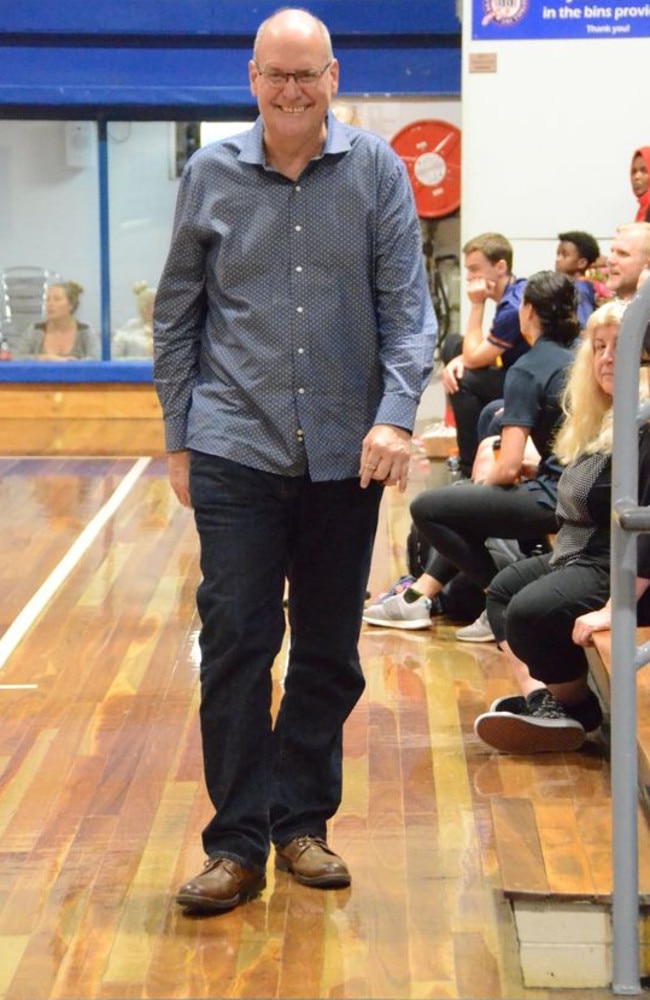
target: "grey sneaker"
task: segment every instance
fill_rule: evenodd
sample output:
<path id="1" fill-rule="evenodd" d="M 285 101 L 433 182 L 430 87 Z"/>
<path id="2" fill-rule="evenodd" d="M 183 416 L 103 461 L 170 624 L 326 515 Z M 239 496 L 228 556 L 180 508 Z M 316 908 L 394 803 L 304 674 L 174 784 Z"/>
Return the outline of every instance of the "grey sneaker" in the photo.
<path id="1" fill-rule="evenodd" d="M 429 628 L 431 624 L 431 614 L 432 602 L 424 596 L 418 596 L 415 600 L 407 601 L 405 595 L 414 596 L 412 592 L 406 591 L 387 598 L 380 603 L 372 605 L 365 609 L 363 615 L 363 621 L 372 625 L 408 630 Z"/>
<path id="2" fill-rule="evenodd" d="M 483 611 L 479 618 L 469 625 L 455 631 L 455 638 L 460 641 L 473 642 L 492 642 L 495 638 L 488 620 L 487 612 Z"/>
<path id="3" fill-rule="evenodd" d="M 569 752 L 579 749 L 584 743 L 586 736 L 584 727 L 567 713 L 565 709 L 551 694 L 547 689 L 540 689 L 527 697 L 525 712 L 498 710 L 482 714 L 475 720 L 474 731 L 479 738 L 489 746 L 502 752 L 527 754 L 545 752 Z M 517 709 L 521 707 L 518 701 L 513 707 Z"/>

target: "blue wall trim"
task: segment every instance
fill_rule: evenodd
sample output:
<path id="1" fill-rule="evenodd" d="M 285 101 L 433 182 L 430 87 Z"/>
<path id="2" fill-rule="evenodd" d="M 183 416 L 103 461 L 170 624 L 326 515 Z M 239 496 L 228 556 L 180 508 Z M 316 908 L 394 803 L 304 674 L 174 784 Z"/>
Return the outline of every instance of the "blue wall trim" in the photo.
<path id="1" fill-rule="evenodd" d="M 0 384 L 7 383 L 55 384 L 59 383 L 78 384 L 107 383 L 122 383 L 151 384 L 153 379 L 152 372 L 152 361 L 69 361 L 64 363 L 43 361 L 36 362 L 24 361 L 9 361 L 0 363 Z"/>
<path id="2" fill-rule="evenodd" d="M 185 35 L 248 35 L 251 39 L 261 20 L 283 5 L 279 0 L 259 0 L 253 3 L 242 0 L 96 0 L 90 4 L 85 0 L 67 0 L 57 3 L 46 0 L 22 0 L 13 4 L 3 3 L 0 35 L 65 35 L 82 36 L 105 35 Z M 406 32 L 415 34 L 430 33 L 436 34 L 459 33 L 459 24 L 455 12 L 455 0 L 311 0 L 303 5 L 325 21 L 333 35 L 346 34 L 367 35 L 370 27 L 374 33 L 391 35 Z"/>
<path id="3" fill-rule="evenodd" d="M 0 114 L 8 118 L 15 114 L 61 109 L 61 117 L 79 116 L 82 109 L 88 117 L 109 116 L 112 108 L 121 116 L 134 109 L 167 109 L 165 116 L 182 117 L 184 109 L 202 112 L 212 106 L 217 117 L 224 106 L 234 109 L 252 107 L 245 69 L 258 21 L 278 7 L 278 2 L 247 3 L 240 0 L 128 0 L 68 0 L 62 5 L 37 0 L 4 5 L 0 27 Z M 342 66 L 342 94 L 457 96 L 460 92 L 460 26 L 455 14 L 455 0 L 316 0 L 308 6 L 328 23 Z"/>
<path id="4" fill-rule="evenodd" d="M 30 105 L 54 109 L 61 106 L 93 108 L 100 112 L 139 106 L 184 109 L 214 106 L 215 117 L 222 106 L 254 107 L 247 81 L 247 55 L 239 50 L 189 49 L 110 49 L 104 48 L 68 49 L 63 54 L 59 48 L 0 48 L 0 102 L 5 118 L 11 108 Z M 384 46 L 371 49 L 338 50 L 341 63 L 341 92 L 349 94 L 457 95 L 460 87 L 460 52 L 454 48 L 409 47 L 401 48 Z"/>

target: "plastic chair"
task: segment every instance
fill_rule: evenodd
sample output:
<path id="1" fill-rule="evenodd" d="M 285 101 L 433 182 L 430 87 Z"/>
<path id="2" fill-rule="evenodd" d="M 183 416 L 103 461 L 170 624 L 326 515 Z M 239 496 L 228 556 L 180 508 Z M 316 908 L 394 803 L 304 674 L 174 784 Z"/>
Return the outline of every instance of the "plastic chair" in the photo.
<path id="1" fill-rule="evenodd" d="M 18 266 L 0 270 L 0 338 L 6 341 L 11 352 L 15 350 L 22 334 L 28 326 L 43 319 L 47 287 L 62 280 L 56 272 L 40 267 Z"/>

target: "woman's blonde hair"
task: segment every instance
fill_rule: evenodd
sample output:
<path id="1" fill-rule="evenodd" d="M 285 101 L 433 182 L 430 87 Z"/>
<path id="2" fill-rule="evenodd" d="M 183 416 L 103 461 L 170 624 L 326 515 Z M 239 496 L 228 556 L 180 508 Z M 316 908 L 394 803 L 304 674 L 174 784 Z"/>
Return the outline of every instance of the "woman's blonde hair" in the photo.
<path id="1" fill-rule="evenodd" d="M 610 454 L 612 449 L 613 420 L 612 397 L 604 392 L 596 380 L 594 370 L 594 342 L 597 332 L 606 327 L 620 327 L 627 303 L 613 299 L 594 311 L 588 320 L 582 342 L 578 349 L 562 399 L 562 403 L 565 419 L 556 437 L 554 451 L 562 463 L 567 464 L 585 454 Z M 639 390 L 641 399 L 648 399 L 646 370 L 640 370 Z"/>
<path id="2" fill-rule="evenodd" d="M 146 281 L 138 281 L 133 286 L 133 290 L 139 315 L 143 322 L 150 323 L 150 307 L 155 298 L 156 289 L 150 287 Z"/>

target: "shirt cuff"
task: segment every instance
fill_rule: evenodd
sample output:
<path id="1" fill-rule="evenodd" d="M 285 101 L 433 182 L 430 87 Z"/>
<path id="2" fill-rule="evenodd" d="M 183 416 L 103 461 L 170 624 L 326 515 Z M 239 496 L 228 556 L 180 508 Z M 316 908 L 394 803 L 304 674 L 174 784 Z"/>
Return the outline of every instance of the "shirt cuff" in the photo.
<path id="1" fill-rule="evenodd" d="M 164 422 L 165 440 L 166 451 L 170 452 L 175 451 L 187 450 L 187 426 L 185 421 L 173 420 L 169 420 Z"/>
<path id="2" fill-rule="evenodd" d="M 383 398 L 377 412 L 374 423 L 396 426 L 412 433 L 418 405 L 418 401 L 406 396 L 398 395 L 390 395 Z"/>

